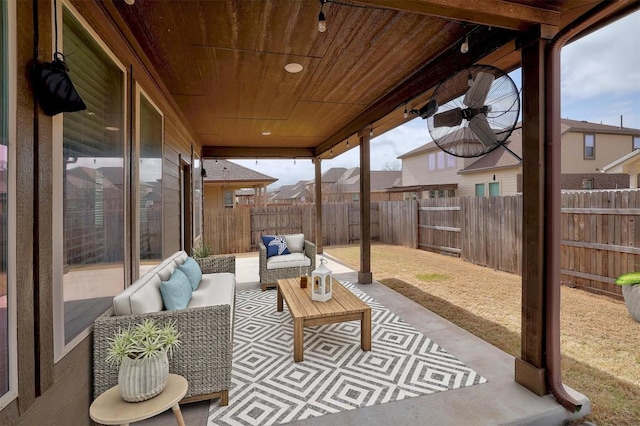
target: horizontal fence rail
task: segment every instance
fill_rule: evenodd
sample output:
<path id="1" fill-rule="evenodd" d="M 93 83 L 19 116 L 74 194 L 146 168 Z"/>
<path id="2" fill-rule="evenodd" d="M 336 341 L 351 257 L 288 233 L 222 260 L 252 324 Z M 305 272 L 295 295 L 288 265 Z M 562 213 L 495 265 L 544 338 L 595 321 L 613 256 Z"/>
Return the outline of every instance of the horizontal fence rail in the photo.
<path id="1" fill-rule="evenodd" d="M 501 197 L 472 197 L 401 201 L 371 202 L 371 239 L 382 243 L 418 248 L 443 254 L 458 256 L 472 263 L 517 274 L 522 274 L 522 195 Z M 636 190 L 598 191 L 566 192 L 562 194 L 561 227 L 561 279 L 563 284 L 621 298 L 621 289 L 613 283 L 616 277 L 626 272 L 640 269 L 640 226 L 635 226 L 640 217 L 640 191 Z M 213 247 L 215 253 L 238 253 L 256 250 L 262 234 L 304 233 L 307 239 L 315 241 L 316 222 L 315 205 L 302 205 L 206 210 L 204 242 Z M 360 233 L 359 203 L 323 204 L 323 246 L 359 243 Z"/>

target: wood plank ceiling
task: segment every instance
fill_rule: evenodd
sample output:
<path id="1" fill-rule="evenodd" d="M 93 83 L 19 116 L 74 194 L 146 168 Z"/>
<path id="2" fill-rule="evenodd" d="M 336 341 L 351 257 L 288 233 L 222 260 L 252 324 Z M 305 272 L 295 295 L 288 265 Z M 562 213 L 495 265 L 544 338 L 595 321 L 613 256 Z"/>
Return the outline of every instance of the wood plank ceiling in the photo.
<path id="1" fill-rule="evenodd" d="M 538 25 L 554 32 L 597 4 L 600 0 L 539 1 L 533 0 L 365 0 L 323 4 L 328 31 L 320 33 L 317 28 L 320 0 L 243 0 L 195 1 L 137 0 L 132 7 L 119 0 L 112 0 L 124 23 L 147 56 L 200 139 L 205 157 L 303 157 L 336 155 L 347 149 L 345 141 L 350 138 L 350 147 L 357 145 L 356 132 L 373 124 L 376 135 L 404 123 L 403 107 L 418 108 L 428 100 L 429 90 L 453 72 L 475 62 L 492 63 L 509 70 L 519 66 L 520 58 L 515 39 Z M 292 61 L 305 67 L 297 75 L 286 72 L 284 66 Z M 469 35 L 470 53 L 459 53 L 465 34 Z"/>

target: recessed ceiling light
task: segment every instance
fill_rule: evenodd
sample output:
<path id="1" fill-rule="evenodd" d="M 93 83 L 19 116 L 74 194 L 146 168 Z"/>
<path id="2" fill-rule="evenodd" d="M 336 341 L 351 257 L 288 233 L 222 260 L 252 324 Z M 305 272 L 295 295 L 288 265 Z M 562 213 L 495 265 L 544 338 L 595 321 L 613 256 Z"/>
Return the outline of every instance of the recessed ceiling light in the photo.
<path id="1" fill-rule="evenodd" d="M 303 70 L 303 66 L 301 64 L 297 63 L 289 63 L 285 65 L 285 70 L 290 73 L 297 73 Z"/>
<path id="2" fill-rule="evenodd" d="M 267 136 L 271 135 L 271 131 L 265 130 L 267 131 L 262 131 L 262 135 Z"/>
<path id="3" fill-rule="evenodd" d="M 110 126 L 105 127 L 106 130 L 111 131 L 119 131 L 120 129 L 121 128 Z"/>

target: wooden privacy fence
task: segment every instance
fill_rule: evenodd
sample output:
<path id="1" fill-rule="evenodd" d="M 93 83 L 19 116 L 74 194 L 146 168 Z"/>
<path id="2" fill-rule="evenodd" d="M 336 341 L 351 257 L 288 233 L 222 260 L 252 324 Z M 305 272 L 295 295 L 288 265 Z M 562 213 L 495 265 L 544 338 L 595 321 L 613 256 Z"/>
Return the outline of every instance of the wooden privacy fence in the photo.
<path id="1" fill-rule="evenodd" d="M 640 226 L 636 226 L 640 213 L 640 190 L 619 190 L 615 191 L 593 191 L 563 192 L 561 216 L 561 279 L 564 284 L 618 297 L 622 294 L 620 287 L 614 284 L 615 278 L 623 273 L 640 269 Z M 447 200 L 420 200 L 418 228 L 420 248 L 445 254 L 459 254 L 463 259 L 476 264 L 518 274 L 522 274 L 522 195 L 515 196 L 480 198 L 474 197 L 454 198 Z"/>
<path id="2" fill-rule="evenodd" d="M 315 204 L 301 206 L 278 206 L 205 210 L 204 242 L 211 247 L 215 253 L 239 253 L 257 250 L 261 235 L 304 233 L 306 238 L 312 241 L 316 240 L 316 215 Z M 399 201 L 371 203 L 371 239 L 387 243 L 415 247 L 415 217 L 416 213 L 415 202 Z M 360 240 L 360 212 L 358 203 L 323 204 L 323 246 L 352 244 Z"/>
<path id="3" fill-rule="evenodd" d="M 640 228 L 637 224 L 640 217 L 640 190 L 622 190 L 618 191 L 564 192 L 562 199 L 562 217 L 561 276 L 563 283 L 570 284 L 580 288 L 587 288 L 600 293 L 621 295 L 621 288 L 614 284 L 615 278 L 623 273 L 640 270 Z"/>
<path id="4" fill-rule="evenodd" d="M 522 196 L 508 196 L 504 197 L 468 197 L 460 198 L 461 217 L 461 252 L 463 259 L 476 264 L 514 273 L 521 274 L 522 268 L 521 262 L 522 244 Z"/>
<path id="5" fill-rule="evenodd" d="M 373 202 L 371 206 L 371 239 L 387 244 L 415 247 L 440 253 L 458 255 L 469 262 L 517 274 L 522 273 L 522 195 L 502 197 L 473 197 L 434 199 L 415 201 L 395 201 Z M 614 283 L 615 278 L 625 272 L 640 269 L 640 226 L 635 226 L 640 217 L 640 190 L 566 192 L 562 194 L 561 278 L 563 283 L 619 297 L 622 291 Z M 315 205 L 301 206 L 273 206 L 265 208 L 245 208 L 210 210 L 205 211 L 205 242 L 213 247 L 216 253 L 238 253 L 256 250 L 262 234 L 304 233 L 307 238 L 315 242 Z M 325 246 L 350 244 L 360 241 L 359 203 L 323 204 L 323 242 Z"/>

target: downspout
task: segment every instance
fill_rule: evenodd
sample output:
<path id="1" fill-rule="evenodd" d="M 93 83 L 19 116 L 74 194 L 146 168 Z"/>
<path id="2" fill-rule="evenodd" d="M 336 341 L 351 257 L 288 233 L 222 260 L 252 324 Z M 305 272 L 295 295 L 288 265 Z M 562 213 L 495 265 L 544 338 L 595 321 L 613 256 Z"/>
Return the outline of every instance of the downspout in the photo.
<path id="1" fill-rule="evenodd" d="M 564 45 L 594 23 L 598 22 L 612 13 L 616 13 L 619 17 L 621 7 L 619 2 L 602 2 L 559 32 L 548 44 L 545 67 L 548 80 L 546 92 L 547 106 L 545 121 L 546 130 L 545 157 L 545 177 L 546 185 L 545 204 L 547 208 L 544 221 L 546 230 L 545 249 L 545 320 L 547 381 L 550 392 L 561 405 L 570 412 L 576 412 L 583 408 L 581 404 L 568 394 L 562 382 L 561 372 L 560 325 L 560 293 L 561 219 L 561 138 L 560 119 L 561 115 L 560 82 L 560 52 Z M 638 7 L 631 2 L 629 7 L 622 7 L 631 11 Z"/>

